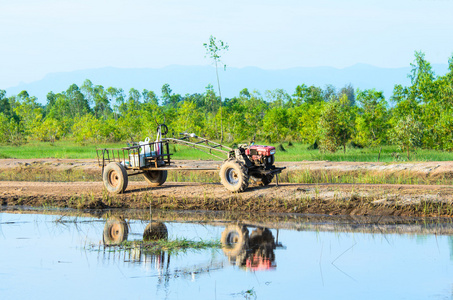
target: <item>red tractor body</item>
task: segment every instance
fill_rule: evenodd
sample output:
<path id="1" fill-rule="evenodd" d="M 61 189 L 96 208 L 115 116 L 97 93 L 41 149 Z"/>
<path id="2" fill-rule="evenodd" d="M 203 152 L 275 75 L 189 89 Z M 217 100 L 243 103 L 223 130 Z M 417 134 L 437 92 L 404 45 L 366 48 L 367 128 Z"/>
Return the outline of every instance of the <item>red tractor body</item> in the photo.
<path id="1" fill-rule="evenodd" d="M 256 158 L 253 156 L 270 156 L 274 154 L 275 154 L 275 147 L 271 146 L 256 145 L 252 145 L 254 146 L 251 146 L 245 150 L 246 155 L 251 156 L 254 160 L 260 158 Z"/>
<path id="2" fill-rule="evenodd" d="M 245 148 L 245 154 L 253 164 L 258 165 L 264 166 L 266 168 L 270 167 L 274 162 L 275 147 L 271 146 L 256 145 L 252 145 Z"/>

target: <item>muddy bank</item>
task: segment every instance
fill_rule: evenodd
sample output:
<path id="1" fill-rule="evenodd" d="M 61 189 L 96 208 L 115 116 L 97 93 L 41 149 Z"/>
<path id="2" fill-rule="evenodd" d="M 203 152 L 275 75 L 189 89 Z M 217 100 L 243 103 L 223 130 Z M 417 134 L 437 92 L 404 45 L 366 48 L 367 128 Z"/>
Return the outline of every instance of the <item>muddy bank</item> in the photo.
<path id="1" fill-rule="evenodd" d="M 245 226 L 302 231 L 347 232 L 354 232 L 380 234 L 420 234 L 453 235 L 453 218 L 425 218 L 382 216 L 356 216 L 338 215 L 334 216 L 311 214 L 294 214 L 268 213 L 237 211 L 193 211 L 134 209 L 88 209 L 84 210 L 35 208 L 24 206 L 6 206 L 0 208 L 0 212 L 19 214 L 39 214 L 54 215 L 60 217 L 54 222 L 61 223 L 72 223 L 77 222 L 79 218 L 95 218 L 108 220 L 114 218 L 126 220 L 140 220 L 146 223 L 157 222 L 195 223 L 223 227 L 232 224 L 240 224 Z"/>
<path id="2" fill-rule="evenodd" d="M 66 207 L 80 209 L 130 208 L 145 209 L 149 208 L 173 210 L 200 210 L 254 212 L 300 213 L 336 215 L 393 216 L 438 217 L 453 217 L 453 190 L 451 186 L 429 185 L 386 185 L 354 184 L 293 184 L 285 183 L 278 186 L 272 184 L 265 188 L 252 185 L 246 192 L 238 194 L 229 193 L 221 184 L 181 183 L 166 182 L 162 187 L 150 188 L 143 182 L 131 182 L 126 193 L 121 195 L 111 195 L 104 190 L 102 182 L 24 182 L 0 181 L 0 201 L 3 206 L 13 206 L 22 205 L 38 207 Z"/>

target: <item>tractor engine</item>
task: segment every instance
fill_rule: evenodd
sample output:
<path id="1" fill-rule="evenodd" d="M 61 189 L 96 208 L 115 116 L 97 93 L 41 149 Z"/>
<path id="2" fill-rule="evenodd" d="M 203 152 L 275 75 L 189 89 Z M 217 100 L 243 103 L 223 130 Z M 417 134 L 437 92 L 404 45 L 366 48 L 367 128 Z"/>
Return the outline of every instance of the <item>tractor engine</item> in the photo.
<path id="1" fill-rule="evenodd" d="M 258 166 L 263 166 L 267 168 L 273 165 L 274 161 L 275 147 L 271 146 L 253 145 L 251 146 L 250 146 L 245 149 L 245 153 L 251 162 Z"/>

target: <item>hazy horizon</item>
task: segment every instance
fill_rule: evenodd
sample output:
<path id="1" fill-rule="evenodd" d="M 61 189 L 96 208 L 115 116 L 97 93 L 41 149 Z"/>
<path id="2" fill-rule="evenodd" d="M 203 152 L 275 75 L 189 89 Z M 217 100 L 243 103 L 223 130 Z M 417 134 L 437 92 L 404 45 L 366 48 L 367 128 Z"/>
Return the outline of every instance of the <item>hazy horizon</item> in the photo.
<path id="1" fill-rule="evenodd" d="M 332 85 L 338 89 L 350 84 L 356 89 L 374 89 L 384 92 L 386 99 L 390 98 L 395 84 L 410 85 L 408 76 L 411 67 L 399 68 L 380 68 L 364 64 L 357 64 L 350 67 L 343 68 L 323 67 L 313 67 L 307 68 L 297 67 L 280 70 L 267 70 L 256 67 L 230 68 L 219 73 L 221 79 L 222 95 L 227 98 L 238 96 L 240 91 L 246 87 L 250 92 L 256 91 L 264 95 L 267 90 L 282 89 L 292 95 L 297 85 L 305 84 L 309 86 L 313 85 L 323 88 L 327 85 Z M 127 93 L 131 87 L 141 91 L 145 89 L 154 91 L 160 97 L 162 85 L 169 84 L 173 92 L 181 95 L 199 93 L 204 93 L 207 85 L 212 84 L 217 94 L 214 66 L 179 66 L 175 65 L 161 68 L 124 68 L 106 67 L 68 72 L 60 72 L 47 74 L 44 78 L 30 83 L 23 83 L 14 87 L 6 88 L 7 96 L 15 95 L 25 89 L 30 95 L 38 97 L 38 102 L 45 104 L 47 93 L 51 91 L 57 93 L 64 91 L 72 84 L 80 86 L 87 79 L 91 80 L 94 85 L 121 88 Z M 447 64 L 433 64 L 433 69 L 437 75 L 444 75 L 448 69 Z"/>
<path id="2" fill-rule="evenodd" d="M 47 74 L 105 67 L 124 68 L 160 68 L 173 65 L 192 66 L 205 66 L 211 63 L 206 57 L 203 45 L 212 35 L 228 43 L 231 48 L 222 57 L 224 63 L 229 67 L 241 68 L 249 66 L 269 70 L 322 66 L 342 68 L 363 64 L 384 68 L 395 68 L 408 67 L 413 60 L 415 51 L 423 51 L 431 64 L 446 64 L 453 53 L 453 39 L 448 38 L 453 30 L 453 19 L 450 15 L 453 10 L 453 1 L 411 0 L 372 0 L 368 1 L 348 0 L 339 2 L 332 0 L 311 1 L 289 0 L 277 2 L 266 0 L 253 0 L 245 2 L 234 0 L 228 2 L 200 0 L 188 3 L 182 0 L 157 1 L 153 0 L 136 0 L 129 2 L 117 0 L 72 0 L 64 1 L 46 0 L 40 1 L 19 0 L 0 3 L 0 37 L 4 46 L 0 48 L 0 87 L 6 88 L 41 79 Z"/>

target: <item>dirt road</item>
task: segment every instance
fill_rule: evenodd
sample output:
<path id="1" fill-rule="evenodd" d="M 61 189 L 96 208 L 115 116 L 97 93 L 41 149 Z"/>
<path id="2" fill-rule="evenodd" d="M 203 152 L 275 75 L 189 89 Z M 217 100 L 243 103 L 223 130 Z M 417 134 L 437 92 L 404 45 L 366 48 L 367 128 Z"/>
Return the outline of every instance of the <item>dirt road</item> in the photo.
<path id="1" fill-rule="evenodd" d="M 432 177 L 447 176 L 453 177 L 453 162 L 449 161 L 429 162 L 412 162 L 390 163 L 368 162 L 342 162 L 320 161 L 301 161 L 297 162 L 279 162 L 275 164 L 278 166 L 283 166 L 287 167 L 287 171 L 306 170 L 333 170 L 346 172 L 357 171 L 392 172 L 410 172 Z M 55 170 L 82 169 L 88 171 L 99 172 L 99 168 L 97 164 L 97 160 L 89 159 L 0 159 L 0 171 L 17 168 L 40 166 L 43 168 L 51 168 Z M 176 160 L 174 164 L 183 167 L 187 166 L 204 168 L 209 167 L 219 167 L 222 161 L 196 160 Z"/>
<path id="2" fill-rule="evenodd" d="M 52 207 L 95 208 L 117 207 L 144 208 L 154 207 L 165 209 L 197 209 L 243 211 L 282 212 L 363 215 L 453 216 L 453 188 L 449 185 L 400 185 L 378 184 L 300 184 L 282 183 L 278 186 L 273 183 L 265 188 L 252 185 L 245 193 L 233 194 L 217 183 L 167 182 L 161 187 L 149 188 L 144 181 L 130 182 L 126 193 L 121 195 L 111 195 L 105 192 L 101 180 L 92 182 L 48 182 L 26 181 L 0 181 L 0 200 L 3 205 L 23 205 Z M 449 162 L 404 163 L 398 164 L 335 162 L 289 162 L 278 164 L 286 166 L 288 172 L 300 171 L 333 170 L 344 172 L 370 171 L 375 172 L 410 172 L 423 177 L 447 177 L 452 175 L 453 163 Z M 26 160 L 4 159 L 0 161 L 0 173 L 15 172 L 30 169 L 45 169 L 52 172 L 81 170 L 87 174 L 96 174 L 100 180 L 100 170 L 95 160 L 74 160 L 40 159 Z M 178 165 L 205 167 L 219 165 L 221 162 L 191 161 L 178 161 Z M 219 176 L 213 172 L 211 176 Z"/>

